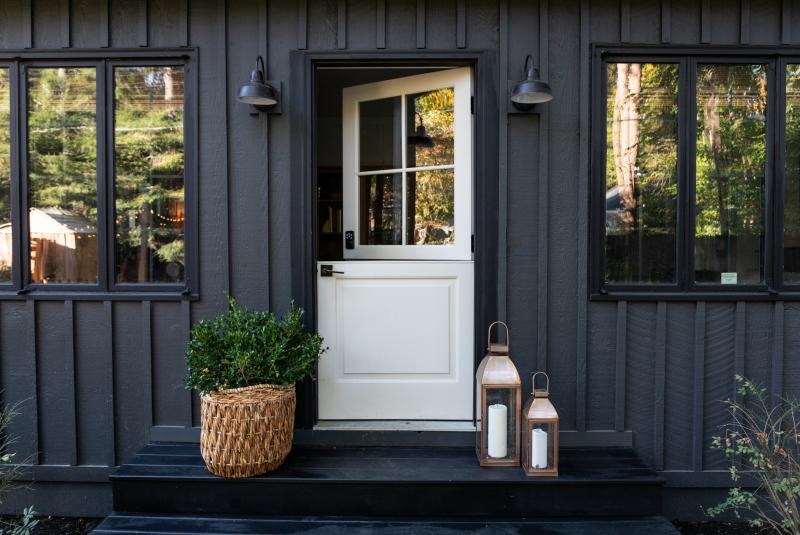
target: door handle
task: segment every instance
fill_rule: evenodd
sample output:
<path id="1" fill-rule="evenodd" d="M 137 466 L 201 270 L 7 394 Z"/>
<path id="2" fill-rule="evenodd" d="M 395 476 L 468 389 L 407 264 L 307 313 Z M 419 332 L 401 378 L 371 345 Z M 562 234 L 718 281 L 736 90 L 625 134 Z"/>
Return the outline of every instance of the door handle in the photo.
<path id="1" fill-rule="evenodd" d="M 330 277 L 334 275 L 335 274 L 344 274 L 344 272 L 342 271 L 337 271 L 333 270 L 333 266 L 331 265 L 321 265 L 320 267 L 321 271 L 320 275 L 322 276 L 320 277 Z"/>

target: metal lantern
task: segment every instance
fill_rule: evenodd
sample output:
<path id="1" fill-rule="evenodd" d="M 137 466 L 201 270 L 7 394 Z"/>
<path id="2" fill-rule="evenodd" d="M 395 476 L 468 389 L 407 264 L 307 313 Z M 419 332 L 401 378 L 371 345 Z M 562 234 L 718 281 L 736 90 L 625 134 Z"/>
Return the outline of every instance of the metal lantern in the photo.
<path id="1" fill-rule="evenodd" d="M 488 328 L 488 353 L 481 362 L 476 373 L 476 416 L 477 420 L 476 451 L 481 466 L 520 466 L 520 425 L 521 383 L 519 375 L 508 353 L 509 333 L 507 325 L 501 322 L 495 322 Z M 492 329 L 495 325 L 502 325 L 506 331 L 506 340 L 505 344 L 491 342 Z"/>
<path id="2" fill-rule="evenodd" d="M 533 394 L 526 403 L 522 413 L 524 421 L 522 436 L 522 465 L 527 476 L 558 476 L 559 462 L 559 415 L 549 399 L 549 376 L 544 372 L 533 373 L 532 384 Z M 544 389 L 535 389 L 535 383 L 537 375 L 543 375 L 547 381 Z"/>

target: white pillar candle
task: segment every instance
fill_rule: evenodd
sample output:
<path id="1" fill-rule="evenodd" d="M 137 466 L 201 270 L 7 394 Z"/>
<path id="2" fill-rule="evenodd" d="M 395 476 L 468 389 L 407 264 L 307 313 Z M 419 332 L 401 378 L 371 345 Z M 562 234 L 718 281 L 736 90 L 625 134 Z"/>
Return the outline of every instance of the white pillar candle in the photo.
<path id="1" fill-rule="evenodd" d="M 507 455 L 507 415 L 508 411 L 506 406 L 502 404 L 495 404 L 488 407 L 488 455 L 493 458 L 505 458 Z"/>
<path id="2" fill-rule="evenodd" d="M 531 463 L 533 468 L 543 469 L 547 468 L 548 462 L 548 451 L 547 453 L 548 445 L 547 432 L 540 428 L 536 428 L 532 430 L 531 443 Z"/>

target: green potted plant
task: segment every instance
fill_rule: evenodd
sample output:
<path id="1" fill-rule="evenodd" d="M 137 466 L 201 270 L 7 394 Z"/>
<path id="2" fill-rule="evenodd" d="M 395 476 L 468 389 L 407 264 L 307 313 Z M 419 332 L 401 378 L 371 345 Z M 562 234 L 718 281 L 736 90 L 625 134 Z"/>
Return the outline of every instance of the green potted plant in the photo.
<path id="1" fill-rule="evenodd" d="M 230 296 L 227 310 L 212 319 L 200 321 L 192 330 L 186 353 L 188 372 L 185 382 L 188 388 L 196 389 L 201 397 L 201 453 L 210 472 L 223 477 L 248 477 L 274 470 L 282 464 L 291 449 L 293 436 L 295 405 L 295 383 L 314 374 L 319 357 L 324 350 L 320 335 L 306 332 L 302 319 L 303 311 L 292 304 L 284 316 L 278 319 L 273 313 L 244 309 Z"/>

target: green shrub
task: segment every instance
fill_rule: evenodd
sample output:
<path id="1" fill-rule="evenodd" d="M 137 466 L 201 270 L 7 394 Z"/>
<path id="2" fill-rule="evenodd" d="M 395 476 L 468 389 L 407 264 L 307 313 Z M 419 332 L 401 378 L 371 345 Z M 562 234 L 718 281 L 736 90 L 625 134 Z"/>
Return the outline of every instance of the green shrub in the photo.
<path id="1" fill-rule="evenodd" d="M 713 447 L 722 451 L 730 463 L 729 471 L 735 486 L 729 490 L 728 496 L 723 502 L 707 511 L 710 517 L 732 512 L 738 520 L 743 512 L 753 526 L 769 528 L 776 533 L 788 533 L 800 535 L 800 402 L 792 399 L 783 399 L 775 406 L 768 402 L 764 389 L 737 374 L 739 401 L 726 401 L 731 420 L 722 427 L 723 431 L 721 436 L 714 437 Z"/>
<path id="2" fill-rule="evenodd" d="M 280 320 L 272 313 L 246 309 L 238 306 L 233 298 L 229 297 L 228 309 L 211 320 L 200 321 L 192 330 L 190 341 L 186 350 L 188 373 L 185 381 L 188 388 L 195 388 L 201 395 L 211 391 L 263 384 L 291 385 L 307 377 L 313 377 L 318 359 L 323 351 L 321 338 L 318 334 L 306 332 L 302 321 L 303 311 L 291 304 L 287 313 Z"/>

